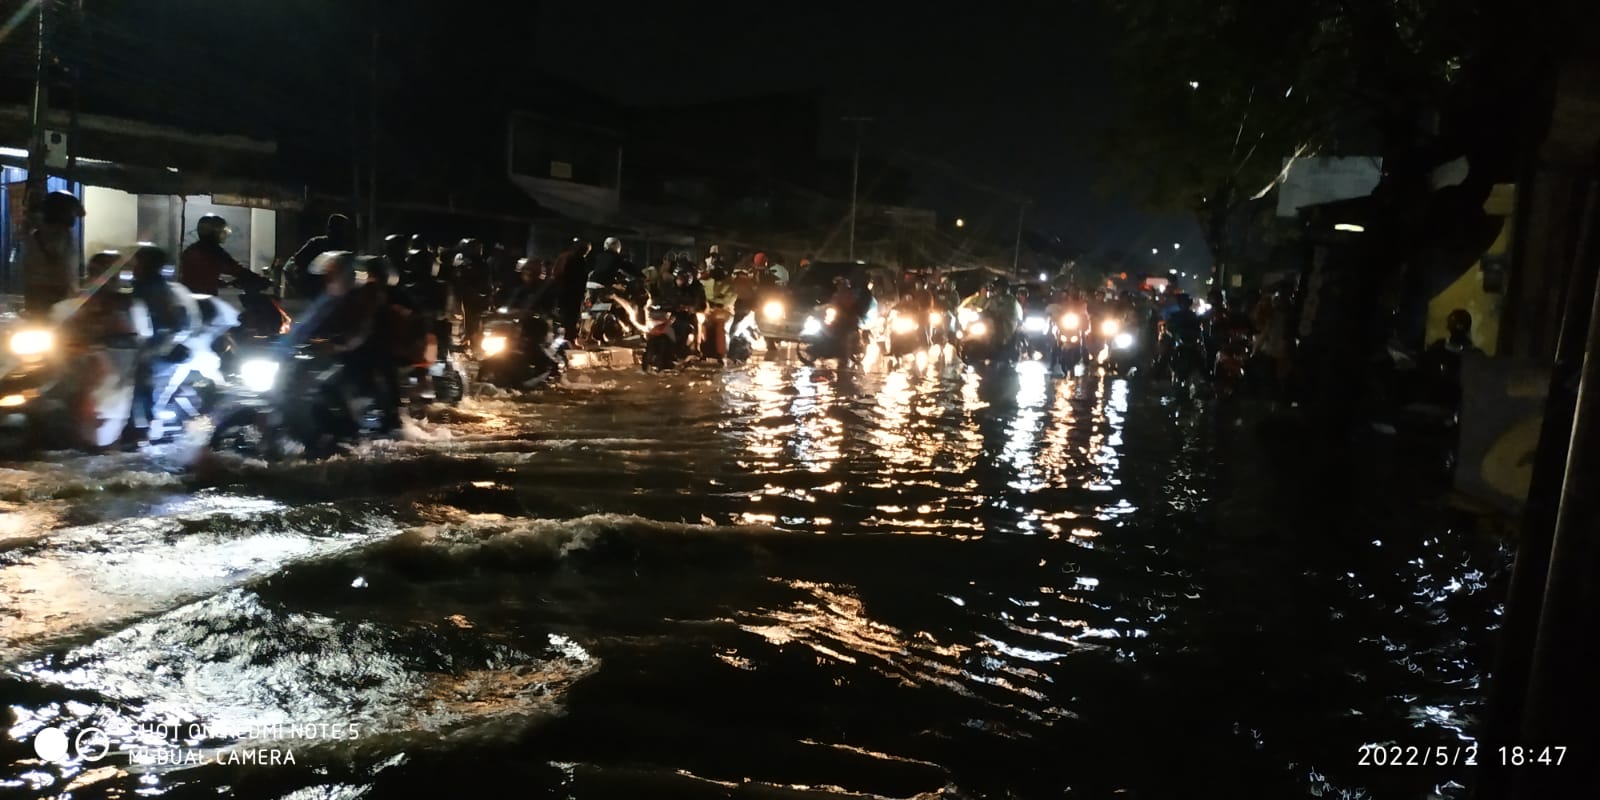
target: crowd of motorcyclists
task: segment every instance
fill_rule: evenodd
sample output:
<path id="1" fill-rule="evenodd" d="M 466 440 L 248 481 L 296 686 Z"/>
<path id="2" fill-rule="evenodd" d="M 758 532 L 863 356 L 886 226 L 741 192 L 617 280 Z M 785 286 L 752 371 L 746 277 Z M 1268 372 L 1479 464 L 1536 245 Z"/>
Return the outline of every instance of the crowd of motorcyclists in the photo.
<path id="1" fill-rule="evenodd" d="M 748 358 L 752 340 L 761 337 L 760 310 L 808 273 L 809 257 L 792 272 L 760 251 L 728 261 L 715 244 L 700 257 L 672 251 L 645 267 L 628 258 L 620 239 L 572 240 L 554 258 L 515 258 L 503 247 L 468 238 L 448 246 L 431 246 L 419 235 L 393 234 L 384 239 L 381 254 L 358 254 L 350 219 L 337 213 L 284 264 L 283 289 L 309 303 L 294 322 L 270 290 L 275 284 L 236 261 L 226 248 L 228 220 L 210 213 L 196 221 L 196 239 L 175 259 L 152 245 L 95 255 L 82 273 L 58 240 L 85 212 L 75 197 L 61 191 L 50 195 L 29 257 L 40 263 L 28 283 L 27 313 L 54 321 L 89 369 L 76 371 L 80 385 L 109 370 L 93 345 L 116 339 L 135 342 L 130 381 L 135 390 L 118 441 L 129 448 L 170 434 L 175 415 L 170 408 L 190 372 L 222 382 L 241 365 L 239 338 L 269 341 L 336 363 L 350 388 L 371 399 L 378 436 L 400 428 L 404 400 L 439 398 L 437 381 L 457 380 L 452 356 L 478 359 L 481 379 L 529 387 L 559 377 L 566 350 L 642 341 L 645 369 L 668 369 L 692 357 L 718 363 Z M 1122 373 L 1155 372 L 1184 387 L 1212 379 L 1221 393 L 1234 391 L 1251 361 L 1270 384 L 1282 378 L 1286 335 L 1283 293 L 1270 293 L 1251 307 L 1217 291 L 1200 301 L 1177 289 L 1087 291 L 1070 285 L 1017 283 L 995 276 L 964 296 L 949 273 L 912 273 L 885 280 L 862 273 L 835 273 L 825 299 L 800 335 L 800 359 L 857 360 L 878 338 L 889 355 L 901 356 L 936 345 L 955 345 L 969 363 L 988 364 L 1042 358 L 1065 372 L 1094 361 Z M 228 283 L 241 291 L 239 311 L 216 298 Z M 78 292 L 77 275 L 88 274 L 91 284 Z"/>

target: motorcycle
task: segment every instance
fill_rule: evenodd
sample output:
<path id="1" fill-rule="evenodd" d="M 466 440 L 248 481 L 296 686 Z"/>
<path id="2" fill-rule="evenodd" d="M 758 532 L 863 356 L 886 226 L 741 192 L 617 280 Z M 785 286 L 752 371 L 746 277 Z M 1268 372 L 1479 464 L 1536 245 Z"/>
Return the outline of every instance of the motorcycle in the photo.
<path id="1" fill-rule="evenodd" d="M 67 444 L 98 449 L 115 443 L 123 430 L 131 408 L 140 341 L 135 335 L 116 336 L 80 352 L 71 352 L 66 342 L 57 342 L 58 329 L 28 325 L 8 332 L 0 363 L 0 450 L 15 451 L 33 447 L 56 448 Z"/>
<path id="2" fill-rule="evenodd" d="M 695 336 L 698 320 L 694 312 L 683 310 L 669 310 L 661 306 L 652 306 L 649 310 L 650 325 L 646 335 L 646 345 L 643 357 L 643 368 L 646 372 L 653 371 L 661 372 L 676 369 L 693 351 L 691 343 Z"/>
<path id="3" fill-rule="evenodd" d="M 859 327 L 839 318 L 837 309 L 829 304 L 821 308 L 820 319 L 818 314 L 808 315 L 802 326 L 797 354 L 803 363 L 810 365 L 819 360 L 832 359 L 859 365 L 865 353 Z"/>
<path id="4" fill-rule="evenodd" d="M 1063 374 L 1071 374 L 1079 363 L 1085 361 L 1087 354 L 1087 329 L 1080 314 L 1075 311 L 1065 311 L 1056 322 L 1056 333 L 1057 345 L 1055 351 L 1055 364 Z"/>
<path id="5" fill-rule="evenodd" d="M 1023 357 L 1029 357 L 1047 364 L 1055 364 L 1059 357 L 1059 331 L 1056 320 L 1043 313 L 1032 313 L 1025 316 L 1018 332 L 1020 350 Z"/>
<path id="6" fill-rule="evenodd" d="M 1172 386 L 1186 394 L 1192 396 L 1197 388 L 1196 380 L 1206 362 L 1202 347 L 1197 336 L 1180 334 L 1164 321 L 1159 321 L 1157 329 L 1157 364 L 1159 369 L 1167 373 Z"/>
<path id="7" fill-rule="evenodd" d="M 942 317 L 939 312 L 924 313 L 918 310 L 901 311 L 897 309 L 890 312 L 889 324 L 888 353 L 892 358 L 902 358 L 926 349 L 932 344 L 931 331 L 934 326 L 934 317 Z"/>
<path id="8" fill-rule="evenodd" d="M 1213 374 L 1217 396 L 1221 399 L 1232 397 L 1244 383 L 1246 365 L 1252 357 L 1252 341 L 1248 331 L 1241 328 L 1233 328 L 1228 331 L 1224 340 L 1218 349 L 1213 365 Z"/>
<path id="9" fill-rule="evenodd" d="M 504 306 L 485 315 L 477 350 L 482 354 L 479 363 L 477 381 L 505 388 L 525 388 L 559 381 L 566 368 L 565 348 L 566 342 L 558 327 L 543 314 L 536 312 L 517 312 Z"/>
<path id="10" fill-rule="evenodd" d="M 299 452 L 309 459 L 331 456 L 340 445 L 370 436 L 381 428 L 383 414 L 371 392 L 363 391 L 341 361 L 323 353 L 314 341 L 271 356 L 256 356 L 243 361 L 240 368 L 241 383 L 233 389 L 230 402 L 215 414 L 216 424 L 210 443 L 213 450 L 272 460 Z"/>
<path id="11" fill-rule="evenodd" d="M 637 309 L 648 306 L 649 296 L 641 281 L 614 283 L 608 286 L 591 281 L 586 283 L 587 293 L 579 324 L 583 337 L 599 345 L 615 344 L 644 333 Z"/>
<path id="12" fill-rule="evenodd" d="M 977 312 L 971 308 L 963 310 L 964 323 L 958 334 L 960 355 L 964 363 L 976 367 L 1015 363 L 1018 353 L 1017 340 L 1003 342 L 997 341 L 996 324 L 991 315 Z"/>

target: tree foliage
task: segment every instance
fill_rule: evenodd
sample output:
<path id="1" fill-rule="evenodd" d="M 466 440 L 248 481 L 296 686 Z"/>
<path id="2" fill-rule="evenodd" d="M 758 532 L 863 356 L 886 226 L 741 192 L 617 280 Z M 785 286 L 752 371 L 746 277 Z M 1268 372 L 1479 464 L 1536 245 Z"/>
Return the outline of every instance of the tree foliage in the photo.
<path id="1" fill-rule="evenodd" d="M 1272 184 L 1289 156 L 1338 155 L 1404 156 L 1463 133 L 1482 133 L 1484 107 L 1527 76 L 1558 36 L 1550 32 L 1562 16 L 1486 0 L 1109 0 L 1123 28 L 1118 60 L 1126 83 L 1128 108 L 1107 144 L 1124 182 L 1154 208 L 1198 212 L 1216 257 L 1224 259 L 1226 218 L 1238 205 Z"/>

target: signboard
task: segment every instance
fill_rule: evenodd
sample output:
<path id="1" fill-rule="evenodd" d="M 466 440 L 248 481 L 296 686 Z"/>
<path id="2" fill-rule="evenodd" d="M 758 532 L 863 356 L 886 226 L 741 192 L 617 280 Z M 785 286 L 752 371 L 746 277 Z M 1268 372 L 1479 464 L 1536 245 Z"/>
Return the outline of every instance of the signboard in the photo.
<path id="1" fill-rule="evenodd" d="M 1365 157 L 1285 159 L 1285 179 L 1279 189 L 1277 217 L 1294 217 L 1302 207 L 1368 196 L 1377 186 L 1381 176 L 1382 159 Z"/>
<path id="2" fill-rule="evenodd" d="M 212 204 L 238 207 L 268 209 L 283 209 L 292 210 L 301 208 L 303 204 L 298 200 L 280 200 L 272 198 L 235 194 L 215 193 L 210 196 Z"/>
<path id="3" fill-rule="evenodd" d="M 550 165 L 550 177 L 559 179 L 572 180 L 572 164 L 559 161 L 552 161 Z"/>

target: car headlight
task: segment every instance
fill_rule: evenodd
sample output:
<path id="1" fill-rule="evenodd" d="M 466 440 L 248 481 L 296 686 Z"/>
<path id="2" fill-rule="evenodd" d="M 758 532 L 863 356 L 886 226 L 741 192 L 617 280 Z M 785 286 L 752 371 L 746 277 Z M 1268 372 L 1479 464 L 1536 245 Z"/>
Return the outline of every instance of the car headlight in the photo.
<path id="1" fill-rule="evenodd" d="M 770 322 L 776 322 L 782 320 L 785 314 L 785 309 L 784 304 L 780 301 L 774 300 L 766 303 L 763 309 L 763 317 Z"/>
<path id="2" fill-rule="evenodd" d="M 19 357 L 32 357 L 45 355 L 53 349 L 55 344 L 53 331 L 43 329 L 26 329 L 14 333 L 9 340 L 9 349 L 12 354 Z"/>
<path id="3" fill-rule="evenodd" d="M 802 325 L 801 334 L 805 336 L 813 336 L 821 333 L 822 329 L 822 324 L 815 316 L 808 316 Z"/>
<path id="4" fill-rule="evenodd" d="M 1029 317 L 1024 321 L 1023 326 L 1026 331 L 1030 333 L 1043 333 L 1047 328 L 1047 321 L 1042 317 Z"/>
<path id="5" fill-rule="evenodd" d="M 981 337 L 987 334 L 987 325 L 980 320 L 974 322 L 966 328 L 967 335 L 975 337 Z"/>
<path id="6" fill-rule="evenodd" d="M 1113 343 L 1116 348 L 1123 349 L 1130 348 L 1134 342 L 1134 336 L 1130 333 L 1120 333 L 1115 336 Z"/>
<path id="7" fill-rule="evenodd" d="M 507 345 L 507 340 L 504 336 L 494 335 L 490 335 L 483 338 L 481 344 L 481 349 L 486 357 L 492 357 L 499 354 L 505 350 Z"/>
<path id="8" fill-rule="evenodd" d="M 962 308 L 958 310 L 958 321 L 961 326 L 965 327 L 970 325 L 977 321 L 980 315 L 976 310 L 969 308 Z"/>
<path id="9" fill-rule="evenodd" d="M 498 313 L 503 314 L 507 314 L 510 310 L 508 306 L 502 306 L 498 308 Z"/>
<path id="10" fill-rule="evenodd" d="M 239 374 L 242 385 L 248 390 L 254 392 L 267 392 L 273 388 L 279 368 L 279 362 L 263 359 L 252 359 L 241 363 Z"/>
<path id="11" fill-rule="evenodd" d="M 943 314 L 937 310 L 929 313 L 929 323 L 930 327 L 938 327 L 943 325 Z"/>
<path id="12" fill-rule="evenodd" d="M 1102 322 L 1101 328 L 1101 332 L 1104 336 L 1111 337 L 1117 336 L 1121 330 L 1120 322 L 1115 319 L 1107 319 Z"/>
<path id="13" fill-rule="evenodd" d="M 834 323 L 837 317 L 837 313 L 836 309 L 832 307 L 828 307 L 825 311 L 823 322 L 825 324 L 830 325 Z"/>
<path id="14" fill-rule="evenodd" d="M 1080 317 L 1074 312 L 1068 312 L 1061 318 L 1061 328 L 1069 330 L 1078 330 L 1080 325 Z"/>
<path id="15" fill-rule="evenodd" d="M 897 316 L 893 318 L 892 325 L 892 329 L 895 334 L 908 334 L 916 332 L 918 328 L 916 320 L 908 316 Z"/>

